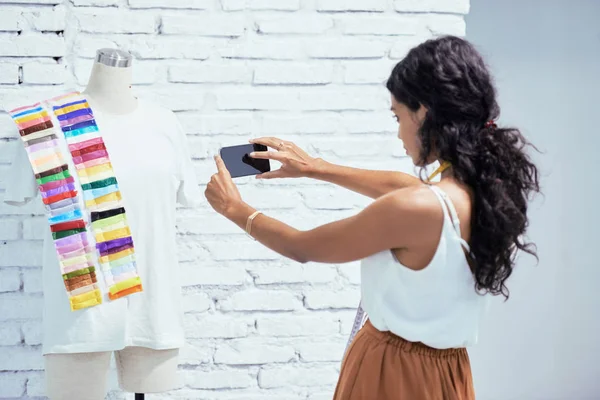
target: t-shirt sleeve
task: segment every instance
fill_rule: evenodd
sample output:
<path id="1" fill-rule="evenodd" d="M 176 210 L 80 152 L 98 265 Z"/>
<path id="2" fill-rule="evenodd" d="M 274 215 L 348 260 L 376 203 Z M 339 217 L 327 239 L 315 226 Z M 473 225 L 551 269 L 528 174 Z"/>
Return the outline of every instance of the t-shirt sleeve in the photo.
<path id="1" fill-rule="evenodd" d="M 180 178 L 180 182 L 177 194 L 177 202 L 184 207 L 197 207 L 202 203 L 204 196 L 199 187 L 192 160 L 186 133 L 179 121 L 176 121 L 177 137 L 177 143 L 178 174 Z"/>
<path id="2" fill-rule="evenodd" d="M 25 149 L 22 143 L 13 143 L 14 157 L 5 180 L 6 184 L 6 191 L 3 199 L 5 203 L 14 206 L 21 206 L 26 204 L 32 199 L 36 197 L 38 190 L 38 186 L 30 163 Z"/>

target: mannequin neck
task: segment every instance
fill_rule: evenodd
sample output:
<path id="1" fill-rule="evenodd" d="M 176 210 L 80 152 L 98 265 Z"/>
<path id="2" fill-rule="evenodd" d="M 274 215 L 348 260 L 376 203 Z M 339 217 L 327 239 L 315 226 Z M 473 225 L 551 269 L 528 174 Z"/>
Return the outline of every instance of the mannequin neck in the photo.
<path id="1" fill-rule="evenodd" d="M 96 62 L 93 67 L 88 84 L 83 93 L 90 97 L 100 110 L 112 114 L 127 114 L 132 112 L 137 108 L 138 102 L 137 98 L 133 94 L 131 89 L 132 75 L 132 67 L 112 67 Z"/>

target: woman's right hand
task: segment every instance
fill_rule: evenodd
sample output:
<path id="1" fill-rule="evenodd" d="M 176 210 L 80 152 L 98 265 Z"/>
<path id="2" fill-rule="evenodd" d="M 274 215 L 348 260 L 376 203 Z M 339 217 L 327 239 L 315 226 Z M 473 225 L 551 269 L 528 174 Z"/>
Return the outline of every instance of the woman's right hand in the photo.
<path id="1" fill-rule="evenodd" d="M 276 151 L 253 152 L 249 156 L 253 158 L 279 161 L 282 165 L 279 169 L 261 174 L 256 176 L 257 179 L 289 178 L 308 177 L 315 172 L 320 159 L 314 158 L 309 155 L 295 144 L 291 142 L 272 137 L 266 137 L 249 140 L 251 144 L 262 144 Z"/>

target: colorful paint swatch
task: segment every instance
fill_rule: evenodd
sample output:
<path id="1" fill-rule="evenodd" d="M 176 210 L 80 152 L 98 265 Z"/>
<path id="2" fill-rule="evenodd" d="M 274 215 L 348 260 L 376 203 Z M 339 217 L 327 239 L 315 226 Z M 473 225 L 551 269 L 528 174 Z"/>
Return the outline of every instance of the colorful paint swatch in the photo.
<path id="1" fill-rule="evenodd" d="M 96 277 L 101 272 L 107 287 L 108 297 L 112 300 L 143 291 L 142 283 L 137 271 L 134 243 L 124 207 L 118 181 L 113 169 L 108 151 L 87 100 L 78 91 L 10 111 L 10 115 L 18 128 L 37 182 L 45 208 L 60 268 L 71 310 L 75 311 L 101 304 L 103 296 Z M 75 168 L 70 168 L 70 160 Z M 69 151 L 64 155 L 63 148 Z"/>
<path id="2" fill-rule="evenodd" d="M 34 173 L 46 211 L 64 281 L 71 310 L 81 309 L 102 304 L 102 293 L 95 283 L 94 266 L 95 249 L 86 246 L 94 236 L 90 229 L 91 225 L 86 224 L 79 209 L 75 206 L 79 201 L 80 193 L 76 186 L 61 149 L 56 135 L 57 131 L 52 122 L 49 114 L 41 103 L 37 103 L 10 111 L 10 115 L 18 128 Z"/>
<path id="3" fill-rule="evenodd" d="M 110 161 L 110 156 L 96 123 L 93 112 L 84 96 L 78 93 L 73 93 L 52 101 L 52 111 L 60 122 L 60 126 L 72 157 L 81 186 L 85 209 L 90 212 L 91 228 L 99 255 L 98 263 L 104 275 L 105 281 L 109 289 L 109 298 L 113 300 L 143 290 L 141 280 L 138 275 L 133 240 L 127 220 L 117 179 Z M 112 246 L 116 243 L 127 243 L 119 246 Z M 126 270 L 123 266 L 130 266 Z M 72 228 L 69 232 L 75 232 Z"/>

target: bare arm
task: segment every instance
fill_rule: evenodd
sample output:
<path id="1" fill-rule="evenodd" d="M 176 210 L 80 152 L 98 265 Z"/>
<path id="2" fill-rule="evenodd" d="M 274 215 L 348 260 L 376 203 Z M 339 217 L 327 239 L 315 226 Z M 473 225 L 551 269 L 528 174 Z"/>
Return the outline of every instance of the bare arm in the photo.
<path id="1" fill-rule="evenodd" d="M 344 263 L 358 260 L 385 250 L 407 247 L 428 240 L 431 235 L 432 224 L 428 223 L 436 214 L 431 212 L 430 202 L 420 200 L 410 192 L 414 189 L 409 188 L 394 192 L 380 198 L 360 213 L 352 217 L 337 221 L 306 231 L 300 231 L 275 219 L 262 215 L 256 216 L 252 226 L 252 236 L 263 245 L 284 256 L 299 262 Z M 239 203 L 223 214 L 244 230 L 248 216 L 254 212 L 253 208 L 244 203 Z"/>
<path id="2" fill-rule="evenodd" d="M 440 217 L 439 212 L 431 212 L 436 209 L 435 199 L 429 190 L 423 187 L 412 187 L 399 190 L 383 196 L 357 215 L 306 231 L 301 231 L 273 218 L 262 215 L 257 216 L 253 222 L 251 233 L 259 242 L 282 255 L 302 263 L 312 261 L 326 263 L 344 263 L 362 259 L 368 256 L 388 249 L 405 248 L 420 245 L 433 237 L 431 230 L 437 228 L 431 222 Z M 212 177 L 206 189 L 206 197 L 214 209 L 244 229 L 250 215 L 256 210 L 242 201 L 240 194 L 222 160 L 217 155 L 216 159 L 219 172 Z"/>
<path id="3" fill-rule="evenodd" d="M 376 198 L 396 190 L 421 184 L 419 179 L 408 174 L 392 171 L 386 171 L 368 170 L 342 166 L 329 163 L 323 160 L 311 157 L 304 151 L 293 143 L 274 138 L 262 138 L 251 141 L 253 143 L 262 144 L 278 151 L 257 152 L 252 154 L 253 158 L 276 160 L 282 163 L 282 167 L 278 170 L 259 175 L 259 179 L 287 178 L 292 177 L 308 177 L 332 183 L 372 198 Z"/>
<path id="4" fill-rule="evenodd" d="M 313 172 L 309 176 L 315 179 L 326 181 L 375 199 L 396 190 L 418 185 L 423 184 L 418 178 L 401 172 L 393 171 L 368 170 L 337 165 L 318 159 L 315 164 Z"/>

